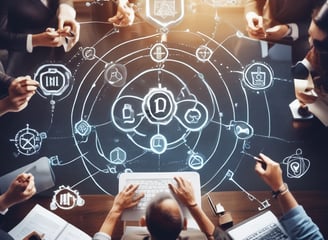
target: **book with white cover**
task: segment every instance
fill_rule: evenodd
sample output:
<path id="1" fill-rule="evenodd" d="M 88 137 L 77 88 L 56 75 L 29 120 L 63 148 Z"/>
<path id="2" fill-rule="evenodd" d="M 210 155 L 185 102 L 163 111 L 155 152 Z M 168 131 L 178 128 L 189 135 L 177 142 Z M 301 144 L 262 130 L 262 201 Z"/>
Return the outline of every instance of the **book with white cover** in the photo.
<path id="1" fill-rule="evenodd" d="M 63 240 L 70 240 L 74 239 L 83 240 L 91 240 L 92 238 L 87 234 L 78 228 L 74 226 L 59 216 L 38 204 L 36 204 L 32 210 L 24 217 L 22 221 L 13 228 L 9 233 L 14 239 L 22 239 L 34 231 L 40 234 L 44 234 L 44 239 L 49 240 L 54 240 L 58 239 Z"/>

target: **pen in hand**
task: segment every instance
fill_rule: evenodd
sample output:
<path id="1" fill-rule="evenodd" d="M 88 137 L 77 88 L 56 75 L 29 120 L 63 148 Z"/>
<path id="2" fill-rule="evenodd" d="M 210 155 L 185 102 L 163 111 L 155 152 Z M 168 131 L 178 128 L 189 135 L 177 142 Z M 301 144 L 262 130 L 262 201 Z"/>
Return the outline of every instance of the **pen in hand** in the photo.
<path id="1" fill-rule="evenodd" d="M 266 164 L 263 159 L 262 159 L 259 157 L 253 155 L 249 153 L 243 151 L 242 153 L 252 158 L 258 162 L 261 163 L 262 168 L 265 170 L 266 168 Z"/>
<path id="2" fill-rule="evenodd" d="M 263 161 L 264 160 L 256 156 L 254 156 L 254 158 L 257 162 L 261 163 L 262 168 L 265 170 L 266 170 L 266 163 Z"/>

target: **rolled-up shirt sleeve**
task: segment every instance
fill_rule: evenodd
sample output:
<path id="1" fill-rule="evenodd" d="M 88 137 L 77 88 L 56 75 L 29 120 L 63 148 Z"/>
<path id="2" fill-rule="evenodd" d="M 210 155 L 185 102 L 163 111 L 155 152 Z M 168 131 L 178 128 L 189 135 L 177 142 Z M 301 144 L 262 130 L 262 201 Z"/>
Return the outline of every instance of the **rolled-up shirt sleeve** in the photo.
<path id="1" fill-rule="evenodd" d="M 98 232 L 96 233 L 95 233 L 92 239 L 93 240 L 111 240 L 111 236 L 110 236 L 107 234 L 102 232 Z"/>

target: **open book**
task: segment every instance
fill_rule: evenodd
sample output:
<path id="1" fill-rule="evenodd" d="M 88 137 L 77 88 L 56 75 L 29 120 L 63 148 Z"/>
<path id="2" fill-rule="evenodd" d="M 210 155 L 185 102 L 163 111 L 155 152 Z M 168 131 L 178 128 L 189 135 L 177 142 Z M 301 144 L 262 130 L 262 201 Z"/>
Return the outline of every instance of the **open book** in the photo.
<path id="1" fill-rule="evenodd" d="M 9 234 L 15 239 L 22 239 L 32 232 L 34 231 L 40 234 L 44 234 L 44 240 L 54 240 L 58 239 L 63 240 L 91 240 L 91 237 L 85 233 L 62 218 L 38 204 L 36 204 L 32 210 L 26 215 L 22 221 L 11 230 L 10 229 Z"/>

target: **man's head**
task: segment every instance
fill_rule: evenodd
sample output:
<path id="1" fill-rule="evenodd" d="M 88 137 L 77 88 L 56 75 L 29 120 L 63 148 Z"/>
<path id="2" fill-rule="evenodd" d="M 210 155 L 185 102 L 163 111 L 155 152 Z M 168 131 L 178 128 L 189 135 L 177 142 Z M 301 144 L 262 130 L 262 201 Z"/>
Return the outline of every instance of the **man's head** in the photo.
<path id="1" fill-rule="evenodd" d="M 149 204 L 146 210 L 146 214 L 145 216 L 144 223 L 147 227 L 153 239 L 160 240 L 175 240 L 179 235 L 185 224 L 182 212 L 179 205 L 175 199 L 171 195 L 167 193 L 161 193 L 154 198 Z"/>

